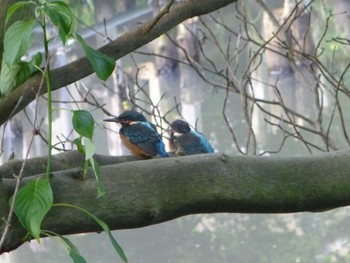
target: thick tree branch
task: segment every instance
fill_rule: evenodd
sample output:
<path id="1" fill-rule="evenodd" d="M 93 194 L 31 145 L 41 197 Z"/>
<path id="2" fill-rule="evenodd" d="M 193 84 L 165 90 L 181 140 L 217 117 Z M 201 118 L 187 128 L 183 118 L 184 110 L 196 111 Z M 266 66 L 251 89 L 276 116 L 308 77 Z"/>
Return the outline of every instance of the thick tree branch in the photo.
<path id="1" fill-rule="evenodd" d="M 178 5 L 171 7 L 170 11 L 162 16 L 154 26 L 153 20 L 140 27 L 130 31 L 113 41 L 98 50 L 117 60 L 137 49 L 163 34 L 175 26 L 189 18 L 206 14 L 221 8 L 238 0 L 218 0 L 214 1 L 206 0 L 193 0 L 191 1 L 185 1 Z M 17 113 L 34 100 L 40 86 L 41 75 L 37 74 L 28 80 L 14 91 L 8 96 L 0 100 L 0 126 L 6 121 L 12 112 Z M 81 79 L 93 73 L 93 70 L 86 57 L 84 57 L 64 66 L 56 69 L 52 71 L 53 90 L 58 89 Z M 46 93 L 46 87 L 43 87 L 40 91 L 41 94 Z M 23 99 L 18 103 L 21 97 Z"/>
<path id="2" fill-rule="evenodd" d="M 235 213 L 283 213 L 309 211 L 319 211 L 350 205 L 350 152 L 336 152 L 338 153 L 297 157 L 267 157 L 229 156 L 222 154 L 201 155 L 184 157 L 122 162 L 115 157 L 116 164 L 105 165 L 101 166 L 102 181 L 106 189 L 106 196 L 96 199 L 95 178 L 91 175 L 84 179 L 79 176 L 80 168 L 54 172 L 51 179 L 55 203 L 69 203 L 83 207 L 102 219 L 113 229 L 135 228 L 159 223 L 189 214 L 230 212 Z M 91 220 L 77 211 L 67 208 L 55 207 L 48 215 L 43 224 L 43 228 L 63 234 L 100 231 L 99 227 Z M 12 250 L 22 243 L 23 231 L 17 222 L 13 222 L 4 251 Z M 7 200 L 12 193 L 15 183 L 15 179 L 3 179 L 3 191 L 0 195 L 1 200 Z M 32 178 L 25 177 L 24 182 Z M 106 160 L 113 162 L 109 156 Z M 4 170 L 0 167 L 1 175 Z"/>
<path id="3" fill-rule="evenodd" d="M 83 166 L 84 156 L 77 151 L 68 151 L 63 153 L 57 154 L 52 156 L 51 170 L 52 172 L 66 170 Z M 25 169 L 23 173 L 23 177 L 26 177 L 40 174 L 45 173 L 46 169 L 47 161 L 47 156 L 43 156 L 30 159 L 30 161 L 26 163 Z M 12 178 L 18 175 L 20 171 L 22 164 L 23 160 L 12 160 L 0 166 L 0 178 Z M 115 164 L 126 162 L 135 161 L 141 159 L 139 157 L 131 156 L 122 156 L 114 157 L 116 156 L 99 155 L 97 153 L 94 157 L 97 162 L 102 166 L 104 165 Z"/>

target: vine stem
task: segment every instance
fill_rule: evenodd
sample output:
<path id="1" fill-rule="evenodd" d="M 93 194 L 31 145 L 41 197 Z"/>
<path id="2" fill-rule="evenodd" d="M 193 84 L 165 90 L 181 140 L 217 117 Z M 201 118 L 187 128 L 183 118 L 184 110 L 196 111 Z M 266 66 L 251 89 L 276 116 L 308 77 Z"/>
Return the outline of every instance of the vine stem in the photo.
<path id="1" fill-rule="evenodd" d="M 51 92 L 52 90 L 51 85 L 51 81 L 50 60 L 50 56 L 47 37 L 46 24 L 45 16 L 43 14 L 42 19 L 42 25 L 44 41 L 45 54 L 46 66 L 47 67 L 45 73 L 46 71 L 45 77 L 46 79 L 48 107 L 48 153 L 47 164 L 46 175 L 46 179 L 49 179 L 50 174 L 51 170 L 52 150 L 52 97 Z"/>

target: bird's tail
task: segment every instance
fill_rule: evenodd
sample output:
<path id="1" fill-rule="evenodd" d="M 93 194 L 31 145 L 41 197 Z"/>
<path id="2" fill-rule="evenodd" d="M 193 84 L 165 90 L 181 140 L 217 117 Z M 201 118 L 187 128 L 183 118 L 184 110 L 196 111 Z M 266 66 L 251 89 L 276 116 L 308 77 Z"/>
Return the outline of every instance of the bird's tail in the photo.
<path id="1" fill-rule="evenodd" d="M 158 143 L 157 147 L 157 151 L 160 156 L 164 158 L 169 157 L 169 156 L 166 151 L 165 148 L 165 146 L 163 142 L 159 142 L 161 143 Z"/>

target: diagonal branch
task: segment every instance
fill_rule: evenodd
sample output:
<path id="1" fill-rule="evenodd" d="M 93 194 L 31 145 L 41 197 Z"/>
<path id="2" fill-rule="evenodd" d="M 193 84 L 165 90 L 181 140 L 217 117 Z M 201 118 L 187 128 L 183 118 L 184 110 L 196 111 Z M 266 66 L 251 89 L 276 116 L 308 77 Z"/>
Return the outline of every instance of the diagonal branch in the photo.
<path id="1" fill-rule="evenodd" d="M 169 11 L 160 17 L 155 25 L 153 20 L 123 35 L 115 40 L 100 48 L 99 50 L 109 56 L 117 60 L 148 43 L 158 37 L 185 20 L 192 17 L 207 14 L 223 7 L 238 0 L 218 0 L 214 1 L 208 0 L 193 0 L 191 1 L 186 1 L 170 8 Z M 15 113 L 20 111 L 35 99 L 36 94 L 39 90 L 41 75 L 35 75 L 20 86 L 7 97 L 0 99 L 0 126 L 8 119 L 9 114 L 13 111 L 22 95 L 23 99 L 16 109 Z M 52 71 L 52 77 L 53 85 L 52 90 L 56 90 L 81 79 L 93 73 L 93 70 L 86 57 L 84 57 Z M 41 94 L 45 94 L 47 90 L 45 86 L 40 90 Z"/>

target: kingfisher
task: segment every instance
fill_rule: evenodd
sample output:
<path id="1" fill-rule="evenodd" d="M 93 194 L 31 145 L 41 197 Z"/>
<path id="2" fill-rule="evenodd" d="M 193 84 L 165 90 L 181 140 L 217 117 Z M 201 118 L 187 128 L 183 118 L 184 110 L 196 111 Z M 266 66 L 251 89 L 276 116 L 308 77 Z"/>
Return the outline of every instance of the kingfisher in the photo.
<path id="1" fill-rule="evenodd" d="M 165 147 L 160 134 L 157 131 L 155 125 L 147 121 L 144 115 L 136 111 L 130 110 L 124 112 L 117 117 L 111 117 L 103 120 L 109 122 L 115 122 L 121 125 L 119 132 L 120 137 L 125 146 L 130 150 L 133 155 L 143 157 L 141 158 L 147 159 L 158 155 L 162 157 L 168 157 Z"/>
<path id="2" fill-rule="evenodd" d="M 175 154 L 180 156 L 185 155 L 189 155 L 209 153 L 213 153 L 214 149 L 213 148 L 203 134 L 200 133 L 190 128 L 189 124 L 185 120 L 178 119 L 173 122 L 170 126 L 170 134 L 169 147 Z"/>

